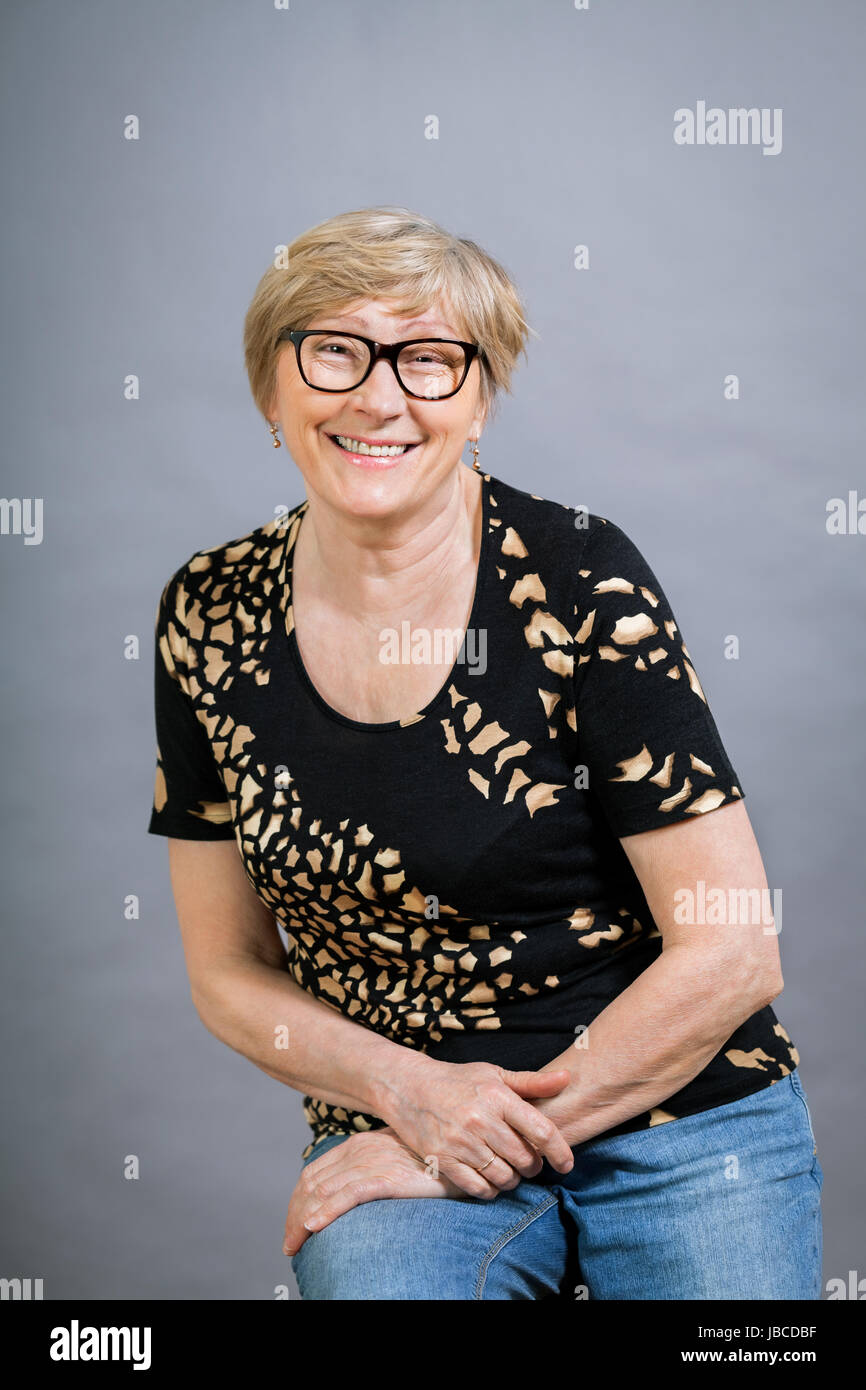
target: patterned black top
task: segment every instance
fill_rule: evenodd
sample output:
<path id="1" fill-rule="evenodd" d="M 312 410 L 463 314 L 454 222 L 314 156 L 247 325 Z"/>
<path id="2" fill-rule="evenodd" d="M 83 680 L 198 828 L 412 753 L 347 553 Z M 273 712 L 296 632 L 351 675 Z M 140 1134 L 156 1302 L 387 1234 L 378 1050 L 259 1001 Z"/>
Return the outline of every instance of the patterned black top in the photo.
<path id="1" fill-rule="evenodd" d="M 466 641 L 437 696 L 412 717 L 388 723 L 360 724 L 327 706 L 305 673 L 294 632 L 291 592 L 293 546 L 308 502 L 236 540 L 197 553 L 169 579 L 158 606 L 155 679 L 157 775 L 149 832 L 189 839 L 235 839 L 249 880 L 288 935 L 288 970 L 299 985 L 361 1025 L 448 1062 L 487 1060 L 514 1069 L 536 1069 L 561 1053 L 661 952 L 661 937 L 619 838 L 708 813 L 743 796 L 667 598 L 640 550 L 613 521 L 537 497 L 484 473 L 482 547 Z M 742 1024 L 695 1079 L 657 1107 L 605 1133 L 642 1129 L 736 1099 L 785 1077 L 798 1063 L 797 1051 L 769 1005 Z M 303 1109 L 315 1137 L 377 1127 L 383 1121 L 305 1096 Z"/>

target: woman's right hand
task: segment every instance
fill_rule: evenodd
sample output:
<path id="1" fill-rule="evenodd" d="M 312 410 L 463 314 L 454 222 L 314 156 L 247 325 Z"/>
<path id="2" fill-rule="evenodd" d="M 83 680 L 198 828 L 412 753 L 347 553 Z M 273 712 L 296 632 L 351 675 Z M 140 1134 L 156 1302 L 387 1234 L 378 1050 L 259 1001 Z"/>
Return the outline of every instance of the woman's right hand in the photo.
<path id="1" fill-rule="evenodd" d="M 569 1071 L 511 1071 L 491 1063 L 446 1063 L 419 1054 L 407 1060 L 395 1085 L 392 1081 L 385 1120 L 408 1148 L 433 1169 L 433 1176 L 442 1175 L 470 1196 L 490 1198 L 517 1185 L 521 1178 L 531 1179 L 540 1171 L 544 1157 L 555 1170 L 565 1174 L 573 1168 L 573 1152 L 555 1124 L 529 1102 L 558 1094 L 571 1080 Z"/>

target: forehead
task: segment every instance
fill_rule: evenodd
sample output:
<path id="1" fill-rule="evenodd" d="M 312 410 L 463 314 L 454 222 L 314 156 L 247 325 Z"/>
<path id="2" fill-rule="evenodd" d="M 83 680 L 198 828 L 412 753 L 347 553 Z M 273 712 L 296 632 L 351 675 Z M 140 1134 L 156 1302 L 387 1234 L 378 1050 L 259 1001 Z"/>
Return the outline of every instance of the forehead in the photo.
<path id="1" fill-rule="evenodd" d="M 457 326 L 448 316 L 447 306 L 435 304 L 419 314 L 408 316 L 398 315 L 386 301 L 367 301 L 346 306 L 317 317 L 317 321 L 324 325 L 341 326 L 364 335 L 375 336 L 375 332 L 385 325 L 394 332 L 404 337 L 416 332 L 430 332 L 446 336 L 459 337 Z"/>

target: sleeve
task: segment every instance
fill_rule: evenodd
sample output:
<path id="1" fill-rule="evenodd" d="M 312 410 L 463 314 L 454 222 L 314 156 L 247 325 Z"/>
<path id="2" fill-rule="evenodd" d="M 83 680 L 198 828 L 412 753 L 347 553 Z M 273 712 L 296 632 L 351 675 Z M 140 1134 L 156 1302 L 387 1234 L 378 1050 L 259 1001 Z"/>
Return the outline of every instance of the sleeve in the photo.
<path id="1" fill-rule="evenodd" d="M 227 840 L 235 837 L 230 804 L 205 726 L 197 718 L 191 697 L 183 683 L 191 661 L 188 639 L 183 623 L 186 601 L 181 568 L 167 584 L 161 596 L 155 626 L 154 707 L 157 746 L 155 786 L 148 833 L 193 840 Z"/>
<path id="2" fill-rule="evenodd" d="M 616 524 L 597 516 L 593 518 L 580 556 L 575 609 L 575 709 L 579 768 L 585 768 L 586 787 L 599 801 L 613 832 L 620 837 L 689 819 L 744 797 L 671 607 L 652 569 L 631 539 Z"/>

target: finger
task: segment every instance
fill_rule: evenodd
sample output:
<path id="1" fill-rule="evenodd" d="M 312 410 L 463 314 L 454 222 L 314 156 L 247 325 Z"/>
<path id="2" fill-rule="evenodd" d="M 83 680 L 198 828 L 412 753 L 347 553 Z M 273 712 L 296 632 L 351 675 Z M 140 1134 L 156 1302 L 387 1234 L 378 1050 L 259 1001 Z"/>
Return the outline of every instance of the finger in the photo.
<path id="1" fill-rule="evenodd" d="M 532 1145 L 503 1119 L 487 1115 L 482 1131 L 472 1137 L 472 1145 L 455 1152 L 454 1156 L 467 1165 L 479 1171 L 494 1153 L 511 1172 L 506 1173 L 502 1166 L 483 1170 L 485 1175 L 500 1188 L 506 1180 L 512 1187 L 511 1176 L 516 1172 L 519 1177 L 534 1177 L 542 1166 L 542 1158 Z"/>
<path id="2" fill-rule="evenodd" d="M 555 1071 L 510 1071 L 503 1069 L 503 1079 L 509 1087 L 519 1095 L 528 1098 L 534 1098 L 558 1094 L 571 1080 L 571 1073 L 565 1068 Z"/>
<path id="3" fill-rule="evenodd" d="M 436 1158 L 438 1169 L 453 1180 L 453 1165 L 458 1164 L 481 1175 L 497 1191 L 515 1187 L 522 1176 L 533 1177 L 540 1171 L 542 1160 L 538 1152 L 502 1120 L 489 1114 L 479 1126 L 477 1134 L 464 1133 L 462 1142 L 450 1149 L 443 1159 Z M 479 1189 L 471 1195 L 486 1195 Z"/>
<path id="4" fill-rule="evenodd" d="M 481 1174 L 473 1167 L 453 1157 L 449 1157 L 440 1163 L 440 1173 L 451 1181 L 467 1195 L 481 1199 L 490 1200 L 498 1195 L 499 1189 L 486 1180 L 486 1172 Z"/>
<path id="5" fill-rule="evenodd" d="M 320 1200 L 317 1194 L 320 1184 L 327 1178 L 328 1170 L 336 1166 L 327 1162 L 341 1145 L 337 1145 L 334 1149 L 318 1157 L 305 1167 L 292 1194 L 287 1212 L 282 1249 L 285 1255 L 292 1256 L 298 1252 L 309 1235 L 303 1224 L 303 1214 L 319 1204 Z"/>
<path id="6" fill-rule="evenodd" d="M 479 1165 L 476 1171 L 500 1192 L 504 1190 L 511 1190 L 519 1184 L 521 1176 L 502 1156 L 496 1155 L 482 1170 Z"/>
<path id="7" fill-rule="evenodd" d="M 529 1179 L 537 1175 L 542 1166 L 542 1158 L 535 1148 L 522 1136 L 504 1122 L 497 1122 L 491 1128 L 487 1138 L 488 1147 L 518 1176 Z M 479 1167 L 485 1160 L 481 1159 L 477 1165 Z"/>
<path id="8" fill-rule="evenodd" d="M 306 1214 L 318 1207 L 323 1199 L 322 1189 L 338 1190 L 345 1178 L 347 1156 L 341 1143 L 315 1159 L 304 1168 L 290 1200 L 284 1232 L 283 1253 L 292 1257 L 298 1252 L 310 1234 L 303 1224 Z"/>
<path id="9" fill-rule="evenodd" d="M 336 1168 L 345 1165 L 347 1158 L 345 1142 L 334 1145 L 325 1152 L 306 1164 L 302 1171 L 302 1176 L 307 1183 L 314 1185 L 320 1180 L 323 1175 Z M 352 1155 L 355 1151 L 350 1148 L 347 1154 Z"/>
<path id="10" fill-rule="evenodd" d="M 310 1234 L 303 1225 L 303 1204 L 296 1202 L 294 1196 L 290 1204 L 285 1225 L 282 1249 L 285 1256 L 293 1256 L 298 1252 Z"/>
<path id="11" fill-rule="evenodd" d="M 305 1230 L 308 1234 L 319 1231 L 350 1210 L 359 1205 L 386 1197 L 390 1194 L 390 1185 L 387 1180 L 381 1177 L 367 1177 L 348 1182 L 336 1192 L 327 1197 L 319 1204 L 311 1207 L 305 1212 L 303 1223 Z"/>
<path id="12" fill-rule="evenodd" d="M 304 1168 L 296 1193 L 303 1201 L 306 1211 L 317 1206 L 332 1193 L 337 1191 L 350 1179 L 352 1172 L 357 1173 L 363 1168 L 363 1160 L 355 1148 L 346 1149 L 344 1144 L 339 1144 L 320 1156 Z"/>
<path id="13" fill-rule="evenodd" d="M 499 1195 L 499 1189 L 487 1181 L 486 1172 L 480 1174 L 474 1167 L 457 1161 L 454 1166 L 454 1171 L 448 1175 L 468 1195 L 484 1200 L 491 1200 Z"/>
<path id="14" fill-rule="evenodd" d="M 515 1097 L 514 1101 L 504 1111 L 503 1118 L 537 1150 L 559 1172 L 568 1173 L 574 1165 L 574 1158 L 571 1148 L 555 1124 L 534 1107 Z"/>

